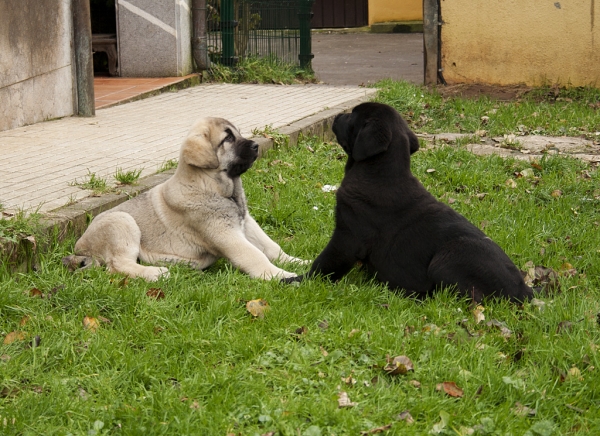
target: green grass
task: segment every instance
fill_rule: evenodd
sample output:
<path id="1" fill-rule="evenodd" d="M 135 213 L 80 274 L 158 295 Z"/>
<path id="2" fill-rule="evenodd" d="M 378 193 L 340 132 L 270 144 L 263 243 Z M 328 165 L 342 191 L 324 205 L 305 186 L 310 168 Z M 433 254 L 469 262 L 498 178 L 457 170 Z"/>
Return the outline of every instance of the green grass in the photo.
<path id="1" fill-rule="evenodd" d="M 314 82 L 317 81 L 313 71 L 309 69 L 303 69 L 296 65 L 286 63 L 275 57 L 271 58 L 260 58 L 251 57 L 241 59 L 234 67 L 230 67 L 214 63 L 209 70 L 210 80 L 215 82 L 234 83 L 277 84 L 288 84 Z"/>
<path id="2" fill-rule="evenodd" d="M 138 169 L 127 171 L 122 170 L 122 168 L 117 168 L 115 173 L 114 178 L 119 184 L 124 185 L 130 185 L 135 184 L 138 180 L 141 174 L 143 169 Z"/>
<path id="3" fill-rule="evenodd" d="M 0 273 L 0 332 L 3 338 L 12 331 L 24 331 L 27 339 L 0 346 L 0 433 L 8 435 L 118 434 L 129 435 L 153 434 L 252 435 L 351 435 L 392 424 L 385 434 L 587 435 L 600 433 L 600 327 L 596 316 L 600 311 L 600 175 L 597 169 L 570 158 L 548 157 L 533 165 L 509 159 L 475 156 L 456 146 L 416 152 L 413 158 L 413 172 L 435 196 L 448 202 L 500 244 L 520 268 L 529 261 L 559 270 L 567 262 L 578 271 L 574 276 L 560 275 L 561 292 L 538 297 L 546 303 L 543 309 L 529 303 L 520 308 L 501 301 L 485 303 L 485 321 L 477 325 L 469 304 L 446 291 L 422 302 L 391 292 L 357 270 L 337 284 L 315 279 L 296 286 L 250 279 L 221 261 L 201 274 L 183 265 L 170 267 L 171 277 L 154 284 L 110 274 L 99 268 L 71 274 L 61 264 L 61 257 L 72 252 L 74 240 L 66 241 L 41 256 L 38 271 L 25 274 Z M 335 194 L 323 192 L 322 185 L 340 185 L 345 157 L 338 145 L 304 139 L 297 148 L 272 150 L 243 176 L 252 216 L 291 255 L 312 259 L 324 248 L 333 228 Z M 384 370 L 386 356 L 409 356 L 415 369 L 406 375 L 387 375 Z M 246 300 L 265 298 L 270 308 L 263 319 L 254 319 L 245 309 Z M 435 386 L 453 380 L 465 393 L 453 399 Z M 85 316 L 102 320 L 96 332 L 82 326 Z M 338 408 L 339 391 L 346 391 L 354 407 Z M 166 298 L 156 300 L 145 295 L 150 288 L 161 288 Z M 502 321 L 511 332 L 507 335 L 487 321 Z M 413 425 L 399 418 L 407 409 L 414 420 Z M 517 178 L 515 173 L 531 168 L 534 175 Z M 286 266 L 300 273 L 309 267 Z M 39 335 L 39 347 L 27 346 Z M 505 185 L 512 177 L 517 187 Z M 551 196 L 559 188 L 563 195 Z"/>
<path id="4" fill-rule="evenodd" d="M 504 102 L 485 97 L 476 99 L 456 98 L 444 98 L 435 90 L 431 90 L 405 82 L 386 80 L 375 85 L 379 90 L 377 100 L 395 107 L 407 120 L 411 128 L 418 132 L 433 133 L 448 132 L 473 133 L 479 130 L 485 130 L 489 137 L 512 133 L 519 135 L 525 134 L 583 136 L 600 141 L 600 98 L 600 89 L 590 88 L 575 88 L 565 89 L 549 87 L 537 88 L 526 93 L 514 101 Z"/>
<path id="5" fill-rule="evenodd" d="M 105 178 L 98 176 L 94 173 L 88 170 L 88 174 L 81 180 L 76 180 L 70 185 L 77 186 L 82 189 L 89 190 L 93 191 L 94 195 L 99 195 L 111 191 L 112 187 L 110 186 Z"/>

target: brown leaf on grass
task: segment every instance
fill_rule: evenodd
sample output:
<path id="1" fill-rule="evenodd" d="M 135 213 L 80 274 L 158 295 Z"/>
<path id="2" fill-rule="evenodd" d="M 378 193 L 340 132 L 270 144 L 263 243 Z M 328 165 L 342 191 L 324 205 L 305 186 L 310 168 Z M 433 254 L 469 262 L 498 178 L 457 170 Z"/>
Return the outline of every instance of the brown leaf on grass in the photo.
<path id="1" fill-rule="evenodd" d="M 24 315 L 19 322 L 19 326 L 24 326 L 29 322 L 30 318 L 28 315 Z"/>
<path id="2" fill-rule="evenodd" d="M 329 324 L 327 320 L 323 320 L 318 323 L 318 327 L 322 330 L 325 330 L 329 328 Z"/>
<path id="3" fill-rule="evenodd" d="M 150 298 L 156 299 L 157 300 L 164 299 L 165 295 L 161 288 L 150 288 L 146 293 L 146 295 Z"/>
<path id="4" fill-rule="evenodd" d="M 505 181 L 505 185 L 510 188 L 513 189 L 517 188 L 517 183 L 511 178 L 510 178 Z"/>
<path id="5" fill-rule="evenodd" d="M 395 419 L 398 421 L 406 421 L 407 424 L 413 424 L 414 422 L 414 420 L 409 411 L 410 410 L 405 410 L 396 416 Z"/>
<path id="6" fill-rule="evenodd" d="M 489 327 L 494 327 L 498 329 L 503 337 L 505 338 L 509 338 L 512 336 L 512 332 L 504 323 L 494 319 L 491 319 L 486 325 Z"/>
<path id="7" fill-rule="evenodd" d="M 0 361 L 4 362 L 8 362 L 11 358 L 11 356 L 6 354 L 2 354 L 1 356 L 0 354 Z"/>
<path id="8" fill-rule="evenodd" d="M 478 324 L 481 322 L 485 320 L 485 316 L 483 313 L 485 309 L 482 305 L 478 305 L 472 312 L 475 319 L 475 323 Z"/>
<path id="9" fill-rule="evenodd" d="M 525 282 L 529 286 L 534 287 L 537 292 L 547 293 L 549 291 L 560 290 L 558 281 L 559 275 L 556 271 L 551 268 L 542 266 L 533 266 L 533 262 L 528 262 L 525 266 L 527 270 L 521 272 Z"/>
<path id="10" fill-rule="evenodd" d="M 404 375 L 409 371 L 414 370 L 413 362 L 405 355 L 394 357 L 390 362 L 388 358 L 388 362 L 384 369 L 387 373 L 391 375 L 395 375 L 399 374 Z"/>
<path id="11" fill-rule="evenodd" d="M 356 334 L 360 332 L 360 330 L 358 329 L 352 329 L 348 335 L 349 338 L 353 337 Z"/>
<path id="12" fill-rule="evenodd" d="M 83 320 L 83 324 L 84 328 L 89 330 L 94 333 L 97 331 L 100 326 L 99 320 L 97 318 L 85 316 Z"/>
<path id="13" fill-rule="evenodd" d="M 511 410 L 515 415 L 520 416 L 535 416 L 536 414 L 536 409 L 529 408 L 529 407 L 522 404 L 520 402 L 516 402 L 514 407 Z"/>
<path id="14" fill-rule="evenodd" d="M 393 424 L 390 424 L 386 425 L 375 428 L 369 430 L 363 431 L 360 432 L 360 435 L 364 435 L 375 434 L 383 432 L 391 428 Z"/>
<path id="15" fill-rule="evenodd" d="M 25 348 L 27 349 L 30 348 L 34 348 L 39 347 L 41 343 L 41 339 L 39 335 L 36 335 L 31 342 L 27 344 Z"/>
<path id="16" fill-rule="evenodd" d="M 560 322 L 557 327 L 556 333 L 558 334 L 564 331 L 568 331 L 572 329 L 573 325 L 573 323 L 565 320 L 565 321 Z"/>
<path id="17" fill-rule="evenodd" d="M 576 275 L 577 274 L 577 270 L 573 267 L 573 265 L 567 262 L 564 262 L 559 269 L 559 271 L 560 275 L 568 277 L 572 277 Z"/>
<path id="18" fill-rule="evenodd" d="M 553 190 L 550 195 L 555 198 L 562 196 L 562 191 L 557 189 L 555 190 Z"/>
<path id="19" fill-rule="evenodd" d="M 351 376 L 347 376 L 349 377 L 343 377 L 341 378 L 344 383 L 350 386 L 354 386 L 357 382 L 358 381 Z"/>
<path id="20" fill-rule="evenodd" d="M 338 395 L 338 407 L 341 408 L 353 407 L 357 405 L 358 405 L 358 403 L 350 401 L 349 397 L 347 393 L 343 391 L 340 391 Z"/>
<path id="21" fill-rule="evenodd" d="M 320 346 L 320 351 L 323 356 L 326 357 L 328 356 L 328 353 L 323 346 Z"/>
<path id="22" fill-rule="evenodd" d="M 200 408 L 200 405 L 198 401 L 196 400 L 194 400 L 190 406 L 190 409 L 197 410 Z"/>
<path id="23" fill-rule="evenodd" d="M 421 383 L 417 380 L 410 380 L 409 383 L 412 386 L 418 389 L 419 388 L 421 387 Z"/>
<path id="24" fill-rule="evenodd" d="M 246 308 L 249 313 L 254 317 L 263 318 L 265 314 L 270 308 L 267 301 L 263 299 L 254 299 L 256 300 L 251 300 L 246 303 Z"/>
<path id="25" fill-rule="evenodd" d="M 18 395 L 20 393 L 20 389 L 19 389 L 15 387 L 3 387 L 0 391 L 0 398 L 14 397 Z"/>
<path id="26" fill-rule="evenodd" d="M 44 296 L 42 292 L 38 289 L 36 288 L 32 288 L 29 292 L 29 296 L 33 298 L 44 298 Z"/>
<path id="27" fill-rule="evenodd" d="M 25 332 L 21 331 L 12 331 L 5 336 L 3 343 L 4 345 L 8 345 L 17 341 L 22 341 L 26 339 L 27 335 Z"/>
<path id="28" fill-rule="evenodd" d="M 464 393 L 464 392 L 461 388 L 457 386 L 455 382 L 444 382 L 442 383 L 437 385 L 436 388 L 439 391 L 443 390 L 446 394 L 452 397 L 457 398 L 463 397 Z"/>

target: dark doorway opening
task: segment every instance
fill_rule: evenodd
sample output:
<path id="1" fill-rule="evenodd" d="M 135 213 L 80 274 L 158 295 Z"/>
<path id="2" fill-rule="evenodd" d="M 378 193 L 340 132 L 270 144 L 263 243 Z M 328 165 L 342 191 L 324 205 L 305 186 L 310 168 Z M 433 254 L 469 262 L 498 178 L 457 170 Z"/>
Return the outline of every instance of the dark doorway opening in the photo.
<path id="1" fill-rule="evenodd" d="M 94 71 L 94 76 L 118 76 L 117 34 L 117 21 L 115 4 L 115 0 L 90 0 L 90 8 L 92 35 L 92 44 Z"/>

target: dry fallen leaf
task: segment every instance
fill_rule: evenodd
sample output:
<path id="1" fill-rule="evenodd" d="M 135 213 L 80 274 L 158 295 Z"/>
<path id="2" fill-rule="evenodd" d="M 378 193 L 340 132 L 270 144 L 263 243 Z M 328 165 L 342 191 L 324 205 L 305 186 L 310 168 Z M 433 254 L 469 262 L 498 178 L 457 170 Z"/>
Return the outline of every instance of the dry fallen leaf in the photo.
<path id="1" fill-rule="evenodd" d="M 457 386 L 455 382 L 443 382 L 437 386 L 438 390 L 442 390 L 448 395 L 452 397 L 459 398 L 463 396 L 464 394 L 463 390 L 459 387 Z"/>
<path id="2" fill-rule="evenodd" d="M 357 405 L 359 403 L 351 402 L 350 400 L 347 393 L 343 391 L 341 391 L 338 395 L 338 407 L 340 408 L 353 407 Z"/>
<path id="3" fill-rule="evenodd" d="M 517 183 L 511 178 L 510 178 L 506 180 L 505 185 L 510 188 L 513 189 L 515 189 L 517 187 Z"/>
<path id="4" fill-rule="evenodd" d="M 97 318 L 85 316 L 83 320 L 83 327 L 93 332 L 96 332 L 100 326 L 99 321 Z"/>
<path id="5" fill-rule="evenodd" d="M 514 414 L 518 416 L 535 416 L 536 414 L 536 409 L 533 409 L 526 406 L 520 403 L 521 402 L 516 402 L 514 407 L 511 409 Z"/>
<path id="6" fill-rule="evenodd" d="M 512 331 L 503 323 L 497 320 L 493 319 L 486 324 L 489 327 L 493 326 L 500 330 L 501 334 L 504 338 L 510 338 L 512 335 Z"/>
<path id="7" fill-rule="evenodd" d="M 483 313 L 485 309 L 483 306 L 479 305 L 472 311 L 472 312 L 474 316 L 476 324 L 478 324 L 486 319 Z"/>
<path id="8" fill-rule="evenodd" d="M 14 342 L 18 341 L 22 341 L 26 339 L 27 335 L 25 332 L 21 331 L 13 331 L 9 333 L 8 333 L 4 339 L 3 343 L 4 345 L 8 345 Z"/>
<path id="9" fill-rule="evenodd" d="M 352 329 L 348 335 L 349 338 L 353 337 L 355 334 L 360 332 L 360 330 L 358 329 Z"/>
<path id="10" fill-rule="evenodd" d="M 412 361 L 406 356 L 397 356 L 383 368 L 388 374 L 393 375 L 401 374 L 403 375 L 410 371 L 414 369 Z"/>
<path id="11" fill-rule="evenodd" d="M 550 195 L 555 198 L 562 196 L 562 191 L 557 189 L 558 190 L 553 190 Z"/>
<path id="12" fill-rule="evenodd" d="M 165 297 L 165 295 L 161 288 L 151 288 L 147 291 L 146 295 L 150 298 L 153 298 L 157 300 L 166 298 Z"/>
<path id="13" fill-rule="evenodd" d="M 415 380 L 411 380 L 410 379 L 409 384 L 412 386 L 416 388 L 420 388 L 421 387 L 421 383 L 419 381 Z"/>
<path id="14" fill-rule="evenodd" d="M 344 383 L 351 386 L 355 385 L 357 382 L 358 381 L 351 376 L 347 376 L 349 377 L 343 377 L 341 378 Z"/>
<path id="15" fill-rule="evenodd" d="M 369 430 L 363 431 L 360 432 L 360 435 L 364 435 L 375 434 L 383 432 L 391 428 L 392 426 L 392 424 L 387 424 L 389 425 L 386 425 L 375 428 Z"/>
<path id="16" fill-rule="evenodd" d="M 28 315 L 26 315 L 22 317 L 19 323 L 19 324 L 21 327 L 26 325 L 29 322 L 30 318 Z"/>
<path id="17" fill-rule="evenodd" d="M 29 295 L 34 298 L 39 297 L 39 298 L 43 298 L 44 297 L 43 294 L 40 290 L 36 288 L 32 288 L 29 292 Z"/>
<path id="18" fill-rule="evenodd" d="M 397 415 L 395 419 L 398 421 L 406 421 L 407 424 L 413 424 L 414 422 L 414 420 L 409 411 L 410 410 L 406 410 Z"/>
<path id="19" fill-rule="evenodd" d="M 263 299 L 254 299 L 256 300 L 251 300 L 246 303 L 246 308 L 249 313 L 254 317 L 263 318 L 265 314 L 265 312 L 269 310 L 269 306 L 267 301 Z"/>
<path id="20" fill-rule="evenodd" d="M 325 330 L 329 328 L 329 325 L 327 320 L 323 320 L 318 323 L 318 327 L 323 330 Z"/>

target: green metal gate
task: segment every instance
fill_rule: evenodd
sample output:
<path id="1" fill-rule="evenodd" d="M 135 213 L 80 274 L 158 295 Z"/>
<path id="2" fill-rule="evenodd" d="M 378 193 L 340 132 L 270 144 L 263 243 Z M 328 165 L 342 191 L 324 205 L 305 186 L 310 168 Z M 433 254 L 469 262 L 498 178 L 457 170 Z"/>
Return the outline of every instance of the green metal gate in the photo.
<path id="1" fill-rule="evenodd" d="M 209 0 L 207 14 L 207 38 L 210 61 L 232 66 L 240 59 L 246 57 L 273 57 L 290 64 L 298 64 L 304 68 L 309 67 L 313 56 L 311 52 L 311 10 L 314 0 Z"/>

